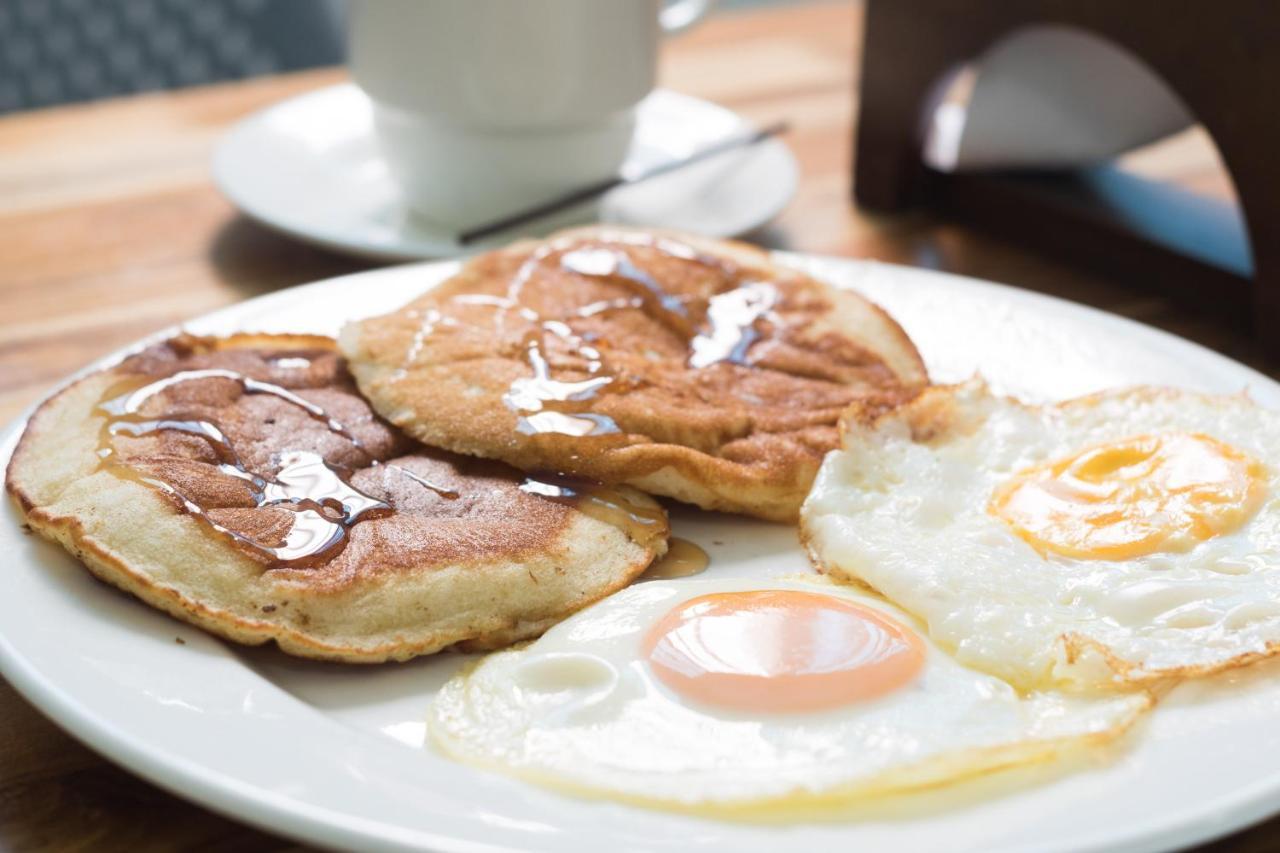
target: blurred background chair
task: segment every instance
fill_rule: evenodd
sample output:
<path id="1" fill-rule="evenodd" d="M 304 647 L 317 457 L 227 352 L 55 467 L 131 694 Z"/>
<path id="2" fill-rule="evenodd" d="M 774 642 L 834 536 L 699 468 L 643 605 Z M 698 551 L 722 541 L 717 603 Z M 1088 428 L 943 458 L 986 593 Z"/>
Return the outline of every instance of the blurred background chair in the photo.
<path id="1" fill-rule="evenodd" d="M 342 9 L 338 0 L 0 0 L 0 114 L 139 92 L 188 86 L 339 63 L 343 56 Z"/>
<path id="2" fill-rule="evenodd" d="M 141 92 L 182 87 L 342 63 L 345 55 L 343 0 L 0 0 L 0 114 Z M 793 2 L 797 0 L 721 0 L 721 8 L 743 8 Z"/>

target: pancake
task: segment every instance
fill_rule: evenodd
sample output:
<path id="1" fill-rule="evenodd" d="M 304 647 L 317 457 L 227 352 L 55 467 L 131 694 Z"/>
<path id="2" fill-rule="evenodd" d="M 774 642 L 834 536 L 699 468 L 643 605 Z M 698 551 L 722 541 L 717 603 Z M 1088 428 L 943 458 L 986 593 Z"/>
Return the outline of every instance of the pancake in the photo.
<path id="1" fill-rule="evenodd" d="M 605 483 L 625 484 L 707 508 L 739 512 L 779 521 L 794 521 L 824 454 L 838 446 L 838 415 L 853 402 L 871 411 L 888 411 L 912 397 L 928 381 L 921 359 L 902 329 L 883 311 L 852 291 L 833 288 L 801 272 L 774 264 L 765 252 L 743 244 L 635 230 L 596 227 L 560 233 L 543 242 L 523 242 L 470 260 L 457 275 L 392 314 L 347 325 L 340 342 L 362 391 L 379 413 L 428 445 L 507 462 L 527 471 L 559 471 Z"/>
<path id="2" fill-rule="evenodd" d="M 187 622 L 239 643 L 275 642 L 287 653 L 356 663 L 401 660 L 449 647 L 492 648 L 539 634 L 557 621 L 628 583 L 666 549 L 667 521 L 661 507 L 639 492 L 528 478 L 506 466 L 424 448 L 378 418 L 360 396 L 332 340 L 324 337 L 244 336 L 221 339 L 181 337 L 156 345 L 72 384 L 46 401 L 31 418 L 9 465 L 6 483 L 32 529 L 60 543 L 100 578 Z"/>

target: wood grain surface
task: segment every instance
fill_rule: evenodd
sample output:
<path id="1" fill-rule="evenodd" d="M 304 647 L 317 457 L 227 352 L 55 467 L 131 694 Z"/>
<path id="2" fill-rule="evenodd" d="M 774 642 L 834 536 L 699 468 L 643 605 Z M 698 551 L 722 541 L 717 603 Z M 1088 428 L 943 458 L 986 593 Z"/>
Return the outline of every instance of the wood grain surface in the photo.
<path id="1" fill-rule="evenodd" d="M 220 135 L 237 120 L 280 99 L 346 79 L 337 69 L 20 114 L 0 120 L 0 421 L 15 418 L 63 375 L 149 332 L 228 304 L 289 286 L 365 268 L 370 264 L 314 249 L 250 223 L 216 192 L 210 180 L 210 156 Z M 850 149 L 857 108 L 853 97 L 861 19 L 857 3 L 820 3 L 721 15 L 663 48 L 662 85 L 723 103 L 760 122 L 786 118 L 795 128 L 787 140 L 802 164 L 799 194 L 779 219 L 750 237 L 773 248 L 871 258 L 957 272 L 1066 297 L 1165 328 L 1277 375 L 1276 365 L 1262 364 L 1248 337 L 1124 282 L 1079 274 L 1019 248 L 922 214 L 891 218 L 862 215 L 850 206 Z M 109 764 L 59 731 L 5 684 L 0 683 L 0 848 L 20 851 L 201 849 L 286 850 L 296 846 L 189 804 Z M 1233 193 L 1202 133 L 1190 132 L 1129 159 L 1130 167 L 1223 198 Z M 1280 848 L 1280 820 L 1214 844 L 1214 850 L 1260 851 Z"/>

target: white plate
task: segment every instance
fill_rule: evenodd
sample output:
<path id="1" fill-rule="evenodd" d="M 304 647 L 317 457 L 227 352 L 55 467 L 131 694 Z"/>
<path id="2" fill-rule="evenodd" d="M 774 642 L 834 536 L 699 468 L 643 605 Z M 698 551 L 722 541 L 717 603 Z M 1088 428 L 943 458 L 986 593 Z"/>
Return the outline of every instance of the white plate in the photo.
<path id="1" fill-rule="evenodd" d="M 462 247 L 452 235 L 409 214 L 375 145 L 369 100 L 354 84 L 343 84 L 315 91 L 275 105 L 240 122 L 221 141 L 214 157 L 214 179 L 221 191 L 248 216 L 270 227 L 330 249 L 382 260 L 399 260 L 452 257 L 508 242 L 519 234 L 519 229 Z M 734 237 L 763 225 L 780 212 L 796 192 L 799 170 L 789 149 L 775 138 L 643 183 L 614 190 L 602 198 L 597 209 L 589 205 L 526 228 L 536 234 L 592 218 L 618 224 L 662 226 L 717 237 Z M 639 106 L 636 136 L 623 172 L 677 159 L 748 128 L 746 121 L 732 111 L 703 100 L 665 90 L 655 90 Z"/>
<path id="2" fill-rule="evenodd" d="M 849 820 L 761 826 L 706 820 L 563 796 L 450 762 L 422 747 L 424 711 L 434 691 L 464 659 L 450 654 L 403 665 L 347 668 L 293 660 L 268 650 L 240 650 L 204 635 L 97 583 L 59 548 L 21 532 L 7 501 L 0 548 L 6 556 L 0 608 L 0 670 L 23 694 L 66 729 L 99 751 L 167 789 L 267 829 L 330 846 L 376 849 L 595 851 L 606 837 L 614 849 L 845 851 L 871 849 L 1025 850 L 1156 849 L 1185 845 L 1245 825 L 1280 809 L 1280 666 L 1268 665 L 1178 689 L 1110 762 L 1056 778 L 990 782 L 979 797 L 963 786 L 954 790 L 961 801 Z M 782 256 L 834 282 L 859 288 L 892 310 L 918 342 L 936 378 L 952 380 L 980 370 L 1002 388 L 1038 398 L 1062 397 L 1125 383 L 1156 382 L 1227 392 L 1248 388 L 1263 405 L 1280 408 L 1280 384 L 1203 348 L 1129 321 L 1035 294 L 932 272 L 843 260 Z M 186 328 L 204 334 L 237 330 L 334 332 L 344 318 L 389 310 L 454 270 L 454 262 L 374 271 L 271 294 L 193 321 Z M 689 511 L 675 514 L 675 532 L 706 545 L 713 555 L 712 575 L 770 576 L 807 569 L 792 528 Z M 7 430 L 0 459 L 8 458 L 18 425 Z"/>

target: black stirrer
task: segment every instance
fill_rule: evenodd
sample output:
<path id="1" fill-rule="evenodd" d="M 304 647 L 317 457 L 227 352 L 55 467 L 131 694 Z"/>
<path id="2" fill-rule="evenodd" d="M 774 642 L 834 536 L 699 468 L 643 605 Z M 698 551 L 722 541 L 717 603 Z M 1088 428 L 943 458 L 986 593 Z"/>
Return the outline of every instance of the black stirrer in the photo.
<path id="1" fill-rule="evenodd" d="M 553 199 L 462 232 L 458 236 L 458 243 L 466 244 L 564 209 L 599 196 L 619 186 L 636 184 L 683 168 L 737 148 L 750 146 L 787 131 L 789 127 L 786 122 L 780 121 L 746 133 L 729 137 L 699 150 L 684 158 L 656 165 L 632 176 L 617 175 L 576 189 Z"/>

